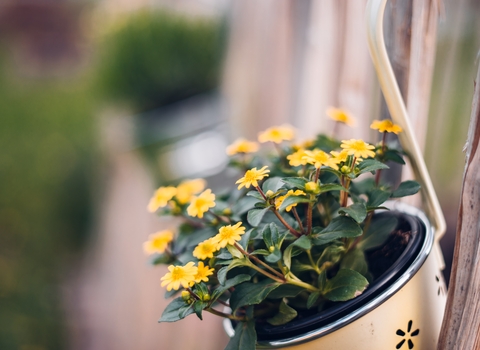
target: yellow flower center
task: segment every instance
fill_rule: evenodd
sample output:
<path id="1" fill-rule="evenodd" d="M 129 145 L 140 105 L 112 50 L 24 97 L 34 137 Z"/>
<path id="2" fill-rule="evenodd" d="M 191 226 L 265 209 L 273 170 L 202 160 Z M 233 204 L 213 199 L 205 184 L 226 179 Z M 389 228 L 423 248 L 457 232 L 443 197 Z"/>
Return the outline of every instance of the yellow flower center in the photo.
<path id="1" fill-rule="evenodd" d="M 174 281 L 178 281 L 188 277 L 183 268 L 184 267 L 176 266 L 178 267 L 174 267 L 171 272 L 171 280 Z"/>

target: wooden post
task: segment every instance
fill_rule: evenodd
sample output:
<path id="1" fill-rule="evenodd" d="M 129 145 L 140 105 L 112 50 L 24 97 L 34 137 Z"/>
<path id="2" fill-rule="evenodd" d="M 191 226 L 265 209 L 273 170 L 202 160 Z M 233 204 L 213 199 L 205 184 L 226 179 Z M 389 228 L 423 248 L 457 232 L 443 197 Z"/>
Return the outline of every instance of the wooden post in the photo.
<path id="1" fill-rule="evenodd" d="M 466 146 L 466 163 L 458 219 L 456 241 L 446 309 L 437 350 L 463 350 L 480 349 L 480 227 L 479 223 L 480 217 L 480 88 L 480 67 L 477 74 L 469 131 Z"/>

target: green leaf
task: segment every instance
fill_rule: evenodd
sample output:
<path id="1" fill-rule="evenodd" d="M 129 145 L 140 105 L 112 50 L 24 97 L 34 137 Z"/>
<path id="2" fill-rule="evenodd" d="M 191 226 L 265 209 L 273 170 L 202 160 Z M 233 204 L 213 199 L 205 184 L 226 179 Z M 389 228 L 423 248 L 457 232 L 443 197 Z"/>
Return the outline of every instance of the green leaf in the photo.
<path id="1" fill-rule="evenodd" d="M 250 253 L 250 255 L 267 255 L 271 254 L 269 250 L 263 249 L 257 249 Z"/>
<path id="2" fill-rule="evenodd" d="M 377 207 L 384 203 L 386 200 L 390 198 L 391 194 L 391 192 L 380 189 L 375 189 L 369 193 L 367 205 L 367 208 L 373 207 Z"/>
<path id="3" fill-rule="evenodd" d="M 275 247 L 274 251 L 270 254 L 267 256 L 265 256 L 265 261 L 269 262 L 270 263 L 275 263 L 279 261 L 282 257 L 282 252 L 277 248 L 279 247 Z"/>
<path id="4" fill-rule="evenodd" d="M 307 250 L 311 248 L 311 243 L 310 238 L 306 236 L 302 236 L 289 245 L 285 250 L 283 254 L 283 261 L 285 265 L 288 269 L 291 269 L 291 259 L 294 255 L 295 256 L 302 252 L 298 252 L 299 248 L 303 250 Z M 294 248 L 297 248 L 297 252 L 295 252 Z"/>
<path id="5" fill-rule="evenodd" d="M 319 148 L 327 153 L 333 150 L 340 148 L 340 142 L 323 134 L 319 134 L 316 139 L 315 142 L 315 148 Z"/>
<path id="6" fill-rule="evenodd" d="M 352 218 L 358 223 L 362 223 L 365 219 L 367 215 L 367 211 L 366 207 L 364 203 L 355 203 L 345 208 L 340 208 L 338 212 L 340 213 L 347 214 Z"/>
<path id="7" fill-rule="evenodd" d="M 226 281 L 226 277 L 227 273 L 229 270 L 229 266 L 225 266 L 221 268 L 217 271 L 217 278 L 220 284 L 220 285 L 224 285 Z"/>
<path id="8" fill-rule="evenodd" d="M 208 306 L 208 304 L 199 300 L 198 300 L 193 303 L 193 309 L 197 316 L 200 320 L 203 320 L 202 316 L 202 312 L 204 309 L 204 308 Z"/>
<path id="9" fill-rule="evenodd" d="M 244 250 L 248 250 L 247 247 L 248 247 L 251 235 L 254 230 L 255 229 L 249 229 L 242 235 L 240 241 L 238 241 L 238 243 Z"/>
<path id="10" fill-rule="evenodd" d="M 282 203 L 279 209 L 281 211 L 285 210 L 288 206 L 299 203 L 307 203 L 311 201 L 306 197 L 304 196 L 297 196 L 289 195 L 291 196 L 287 196 Z"/>
<path id="11" fill-rule="evenodd" d="M 373 172 L 377 170 L 384 169 L 389 169 L 389 167 L 383 163 L 373 159 L 366 159 L 361 162 L 358 166 L 359 174 L 358 172 L 357 176 L 367 172 Z"/>
<path id="12" fill-rule="evenodd" d="M 348 192 L 348 190 L 342 186 L 338 184 L 324 184 L 320 185 L 320 193 L 323 193 L 331 191 L 344 191 Z"/>
<path id="13" fill-rule="evenodd" d="M 165 308 L 159 321 L 157 322 L 174 322 L 184 318 L 194 312 L 193 306 L 188 304 L 180 297 L 175 299 Z"/>
<path id="14" fill-rule="evenodd" d="M 420 190 L 421 186 L 418 182 L 412 180 L 408 180 L 401 183 L 397 189 L 391 194 L 391 197 L 396 198 L 403 197 L 415 194 Z"/>
<path id="15" fill-rule="evenodd" d="M 229 270 L 233 269 L 235 267 L 247 266 L 248 267 L 252 265 L 252 264 L 248 258 L 245 257 L 240 259 L 239 258 L 233 259 L 231 263 L 228 266 Z"/>
<path id="16" fill-rule="evenodd" d="M 230 340 L 225 349 L 226 350 L 255 350 L 257 337 L 255 328 L 255 324 L 253 320 L 245 322 L 239 322 L 236 327 L 234 336 Z"/>
<path id="17" fill-rule="evenodd" d="M 246 196 L 252 197 L 261 201 L 265 201 L 265 200 L 261 194 L 256 190 L 252 190 L 252 191 L 247 192 Z"/>
<path id="18" fill-rule="evenodd" d="M 321 295 L 321 293 L 319 292 L 315 292 L 310 294 L 307 300 L 307 309 L 309 309 L 313 306 L 315 305 L 315 304 L 318 300 Z"/>
<path id="19" fill-rule="evenodd" d="M 278 229 L 275 223 L 270 223 L 267 225 L 265 225 L 262 231 L 263 238 L 267 249 L 273 246 L 277 246 L 278 244 L 279 238 L 279 234 Z"/>
<path id="20" fill-rule="evenodd" d="M 155 255 L 151 261 L 149 262 L 153 265 L 164 264 L 169 264 L 174 262 L 174 258 L 169 254 L 162 254 L 158 255 Z"/>
<path id="21" fill-rule="evenodd" d="M 195 232 L 195 234 L 180 234 L 178 238 L 175 241 L 175 251 L 183 251 L 187 247 L 194 247 L 201 242 L 214 236 L 216 232 L 213 228 L 209 227 L 207 228 L 201 229 Z"/>
<path id="22" fill-rule="evenodd" d="M 293 247 L 294 246 L 290 245 L 285 250 L 283 254 L 283 262 L 286 267 L 290 270 L 291 269 L 291 265 L 292 251 Z"/>
<path id="23" fill-rule="evenodd" d="M 348 269 L 356 271 L 364 276 L 368 273 L 368 265 L 366 261 L 364 251 L 358 247 L 351 250 L 345 255 L 341 261 L 340 266 L 341 269 Z"/>
<path id="24" fill-rule="evenodd" d="M 360 181 L 356 182 L 352 182 L 350 188 L 350 192 L 358 195 L 362 194 L 366 194 L 372 191 L 376 186 L 375 182 L 373 178 L 367 178 L 367 179 Z"/>
<path id="25" fill-rule="evenodd" d="M 241 198 L 233 205 L 232 212 L 239 216 L 243 215 L 245 213 L 254 208 L 256 203 L 263 202 L 264 200 L 261 196 L 257 191 L 251 191 L 246 195 L 249 196 L 249 193 L 257 193 L 260 198 L 254 197 L 256 196 L 248 197 L 243 197 Z"/>
<path id="26" fill-rule="evenodd" d="M 405 162 L 404 160 L 397 150 L 387 150 L 383 156 L 384 160 L 388 161 L 389 160 L 403 165 Z"/>
<path id="27" fill-rule="evenodd" d="M 282 178 L 282 181 L 288 185 L 292 187 L 299 188 L 297 189 L 305 190 L 305 185 L 308 181 L 308 179 L 301 177 L 288 177 L 286 178 Z"/>
<path id="28" fill-rule="evenodd" d="M 240 259 L 244 257 L 244 254 L 239 251 L 236 247 L 229 245 L 227 245 L 227 249 L 234 258 L 240 258 Z"/>
<path id="29" fill-rule="evenodd" d="M 247 281 L 251 279 L 251 276 L 247 274 L 239 274 L 231 279 L 224 281 L 223 285 L 220 286 L 215 289 L 212 294 L 212 301 L 214 301 L 218 299 L 221 295 L 222 294 L 229 289 L 239 284 Z"/>
<path id="30" fill-rule="evenodd" d="M 328 280 L 324 289 L 323 294 L 326 299 L 333 301 L 346 301 L 358 296 L 361 295 L 368 285 L 369 284 L 366 278 L 359 273 L 353 270 L 345 269 L 341 269 L 334 278 Z"/>
<path id="31" fill-rule="evenodd" d="M 271 292 L 268 296 L 269 299 L 292 298 L 295 297 L 300 293 L 306 289 L 303 288 L 295 285 L 287 284 L 283 284 Z"/>
<path id="32" fill-rule="evenodd" d="M 291 245 L 296 246 L 305 250 L 311 249 L 312 245 L 310 238 L 306 236 L 301 236 L 301 237 L 295 240 Z"/>
<path id="33" fill-rule="evenodd" d="M 348 217 L 344 216 L 339 216 L 331 221 L 329 225 L 318 234 L 313 237 L 313 243 L 316 245 L 322 245 L 330 242 L 337 239 L 342 238 L 356 237 L 362 235 L 362 230 L 360 226 L 352 219 Z"/>
<path id="34" fill-rule="evenodd" d="M 318 257 L 316 261 L 316 265 L 322 269 L 324 269 L 323 265 L 326 264 L 330 266 L 339 262 L 345 251 L 345 246 L 341 242 L 337 242 L 333 244 L 326 245 L 322 253 Z"/>
<path id="35" fill-rule="evenodd" d="M 196 283 L 194 287 L 194 290 L 197 294 L 201 295 L 205 295 L 209 293 L 209 290 L 207 286 L 204 282 L 199 282 L 201 283 Z"/>
<path id="36" fill-rule="evenodd" d="M 268 279 L 266 279 L 258 283 L 252 283 L 246 282 L 241 284 L 237 286 L 231 296 L 230 300 L 230 304 L 231 308 L 235 311 L 240 307 L 247 305 L 253 305 L 261 303 L 268 295 L 272 291 L 277 288 L 282 284 Z"/>
<path id="37" fill-rule="evenodd" d="M 287 323 L 294 319 L 297 315 L 297 311 L 289 306 L 282 300 L 279 306 L 279 310 L 277 314 L 267 320 L 268 323 L 275 326 L 282 325 Z"/>
<path id="38" fill-rule="evenodd" d="M 392 231 L 397 227 L 398 223 L 398 219 L 391 214 L 387 213 L 381 214 L 383 215 L 373 217 L 372 220 L 360 242 L 358 243 L 357 247 L 362 249 L 363 251 L 380 246 L 384 243 Z"/>
<path id="39" fill-rule="evenodd" d="M 317 280 L 318 288 L 323 291 L 327 283 L 327 274 L 326 270 L 323 270 L 319 275 Z"/>
<path id="40" fill-rule="evenodd" d="M 247 220 L 250 225 L 254 227 L 257 227 L 260 223 L 262 221 L 263 217 L 270 209 L 268 206 L 267 208 L 261 209 L 252 209 L 248 212 L 247 216 Z"/>
<path id="41" fill-rule="evenodd" d="M 269 178 L 263 183 L 262 188 L 263 192 L 266 193 L 270 190 L 271 191 L 275 193 L 276 192 L 282 187 L 284 183 L 283 184 L 282 178 L 278 177 L 272 177 L 270 178 Z"/>

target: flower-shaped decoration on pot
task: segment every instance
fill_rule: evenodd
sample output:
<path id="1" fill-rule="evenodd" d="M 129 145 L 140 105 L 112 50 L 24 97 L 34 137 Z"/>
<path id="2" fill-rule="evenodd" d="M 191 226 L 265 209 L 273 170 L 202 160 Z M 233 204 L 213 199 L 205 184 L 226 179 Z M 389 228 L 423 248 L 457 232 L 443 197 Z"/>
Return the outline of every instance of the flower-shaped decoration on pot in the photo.
<path id="1" fill-rule="evenodd" d="M 420 331 L 421 330 L 417 329 L 411 332 L 412 328 L 413 322 L 411 319 L 408 323 L 407 331 L 406 332 L 400 329 L 399 328 L 396 332 L 397 335 L 402 337 L 403 339 L 396 345 L 396 349 L 401 349 L 405 343 L 408 345 L 408 349 L 412 349 L 414 348 L 414 344 L 412 340 L 412 337 L 414 337 L 418 335 Z"/>

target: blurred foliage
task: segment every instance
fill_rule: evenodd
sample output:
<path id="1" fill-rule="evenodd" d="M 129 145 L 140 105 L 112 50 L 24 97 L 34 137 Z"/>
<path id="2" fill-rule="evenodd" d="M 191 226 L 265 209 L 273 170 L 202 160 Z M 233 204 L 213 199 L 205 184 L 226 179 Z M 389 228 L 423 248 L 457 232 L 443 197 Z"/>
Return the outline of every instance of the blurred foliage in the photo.
<path id="1" fill-rule="evenodd" d="M 478 67 L 478 50 L 480 46 L 480 27 L 475 14 L 479 12 L 472 7 L 458 18 L 451 18 L 456 14 L 451 14 L 447 23 L 440 22 L 440 33 L 437 43 L 437 52 L 430 108 L 429 131 L 426 146 L 426 157 L 429 169 L 433 175 L 433 181 L 443 205 L 456 214 L 462 179 L 465 159 L 462 150 L 466 141 L 473 96 L 474 84 Z"/>
<path id="2" fill-rule="evenodd" d="M 66 347 L 64 310 L 60 293 L 63 275 L 68 272 L 67 264 L 82 245 L 90 225 L 91 183 L 95 150 L 93 117 L 94 99 L 90 84 L 84 78 L 57 82 L 24 80 L 0 74 L 0 108 L 1 114 L 0 137 L 0 274 L 0 349 L 62 349 Z"/>
<path id="3" fill-rule="evenodd" d="M 106 34 L 100 43 L 101 61 L 98 73 L 99 83 L 107 98 L 130 103 L 137 112 L 163 106 L 211 89 L 217 86 L 219 78 L 222 47 L 221 24 L 213 20 L 186 17 L 169 12 L 154 11 L 156 12 L 139 12 L 118 23 L 115 29 Z"/>

